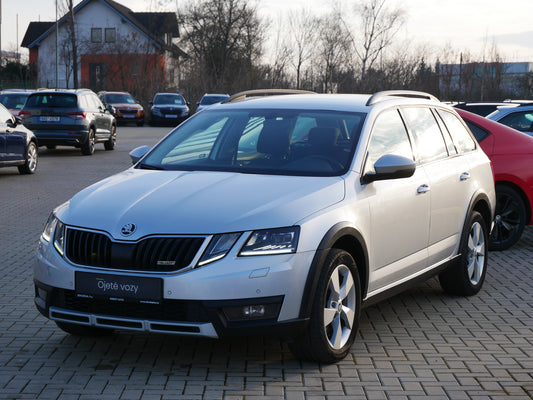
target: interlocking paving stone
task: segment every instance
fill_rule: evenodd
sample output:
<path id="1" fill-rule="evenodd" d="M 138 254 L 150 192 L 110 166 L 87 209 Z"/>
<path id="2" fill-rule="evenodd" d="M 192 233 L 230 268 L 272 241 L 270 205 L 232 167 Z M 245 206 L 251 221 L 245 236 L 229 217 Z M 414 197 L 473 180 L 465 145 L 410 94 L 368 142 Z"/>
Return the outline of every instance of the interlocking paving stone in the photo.
<path id="1" fill-rule="evenodd" d="M 374 399 L 399 400 L 533 400 L 533 240 L 533 227 L 527 227 L 520 242 L 508 251 L 490 253 L 487 278 L 483 290 L 476 296 L 466 298 L 444 295 L 436 279 L 432 279 L 401 294 L 363 310 L 357 339 L 346 359 L 334 365 L 322 365 L 294 360 L 285 343 L 273 338 L 249 338 L 217 340 L 124 332 L 101 338 L 75 338 L 65 334 L 38 313 L 33 303 L 32 268 L 36 243 L 51 210 L 91 183 L 130 166 L 128 151 L 142 144 L 154 144 L 168 129 L 120 127 L 116 150 L 108 153 L 99 147 L 93 156 L 83 157 L 77 149 L 61 148 L 52 151 L 40 149 L 39 171 L 33 176 L 20 176 L 15 168 L 0 168 L 0 399 L 123 400 L 157 399 L 164 400 L 222 399 L 227 400 L 277 399 L 292 400 Z"/>

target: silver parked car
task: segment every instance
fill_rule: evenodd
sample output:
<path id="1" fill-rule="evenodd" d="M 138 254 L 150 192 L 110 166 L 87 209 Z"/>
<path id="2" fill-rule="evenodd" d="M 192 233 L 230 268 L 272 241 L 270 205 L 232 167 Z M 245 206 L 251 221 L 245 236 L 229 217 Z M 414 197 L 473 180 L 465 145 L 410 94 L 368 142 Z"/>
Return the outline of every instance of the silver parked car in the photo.
<path id="1" fill-rule="evenodd" d="M 286 339 L 297 357 L 331 363 L 346 357 L 356 336 L 362 303 L 372 303 L 413 283 L 437 275 L 445 292 L 469 296 L 479 292 L 486 277 L 488 237 L 496 201 L 490 162 L 455 111 L 427 94 L 415 92 L 383 92 L 372 95 L 329 95 L 307 94 L 261 97 L 215 105 L 188 119 L 152 148 L 142 147 L 131 152 L 134 167 L 86 188 L 52 212 L 40 239 L 35 267 L 35 302 L 39 311 L 65 331 L 77 335 L 99 334 L 118 329 L 216 337 L 239 335 L 277 335 Z"/>

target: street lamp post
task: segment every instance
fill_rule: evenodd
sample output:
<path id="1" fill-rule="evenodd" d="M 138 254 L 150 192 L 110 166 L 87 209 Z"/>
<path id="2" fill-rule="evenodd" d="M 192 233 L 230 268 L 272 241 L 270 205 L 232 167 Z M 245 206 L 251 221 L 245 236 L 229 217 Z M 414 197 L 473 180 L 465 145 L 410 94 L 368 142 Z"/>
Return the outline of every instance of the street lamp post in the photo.
<path id="1" fill-rule="evenodd" d="M 58 2 L 57 0 L 55 1 L 56 9 L 56 41 L 55 45 L 56 59 L 55 71 L 56 79 L 56 88 L 60 87 L 59 86 L 58 81 L 58 35 Z"/>

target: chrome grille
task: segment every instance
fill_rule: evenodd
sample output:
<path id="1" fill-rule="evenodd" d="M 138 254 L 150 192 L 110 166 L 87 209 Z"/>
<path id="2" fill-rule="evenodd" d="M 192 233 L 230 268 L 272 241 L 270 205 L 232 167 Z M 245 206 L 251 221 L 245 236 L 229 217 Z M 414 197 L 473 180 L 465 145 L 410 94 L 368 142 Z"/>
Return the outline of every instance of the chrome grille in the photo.
<path id="1" fill-rule="evenodd" d="M 204 237 L 155 237 L 147 238 L 135 243 L 114 242 L 107 236 L 101 233 L 68 228 L 66 236 L 65 253 L 67 258 L 74 263 L 87 266 L 124 270 L 159 272 L 167 272 L 178 271 L 188 266 L 193 260 L 203 243 Z"/>

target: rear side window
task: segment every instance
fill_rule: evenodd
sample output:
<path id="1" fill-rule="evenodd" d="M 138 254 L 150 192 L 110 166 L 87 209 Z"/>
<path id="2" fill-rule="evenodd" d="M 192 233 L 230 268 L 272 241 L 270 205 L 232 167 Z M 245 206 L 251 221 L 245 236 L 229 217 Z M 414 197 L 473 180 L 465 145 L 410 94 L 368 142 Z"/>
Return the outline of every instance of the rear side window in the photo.
<path id="1" fill-rule="evenodd" d="M 29 107 L 35 107 L 68 108 L 75 108 L 77 105 L 77 99 L 76 95 L 72 94 L 60 93 L 41 93 L 32 95 L 28 98 L 26 106 Z"/>
<path id="2" fill-rule="evenodd" d="M 439 114 L 443 119 L 450 134 L 457 148 L 461 152 L 465 152 L 472 151 L 476 149 L 476 143 L 463 124 L 456 115 L 449 112 L 442 110 L 438 110 Z"/>
<path id="3" fill-rule="evenodd" d="M 447 157 L 448 155 L 447 147 L 441 131 L 433 114 L 429 108 L 423 107 L 408 107 L 402 108 L 401 112 L 405 119 L 409 129 L 413 134 L 415 138 L 419 160 L 422 162 L 429 162 Z"/>
<path id="4" fill-rule="evenodd" d="M 490 133 L 476 124 L 468 120 L 465 120 L 465 122 L 471 131 L 474 135 L 477 141 L 480 142 L 482 141 L 490 135 Z"/>

